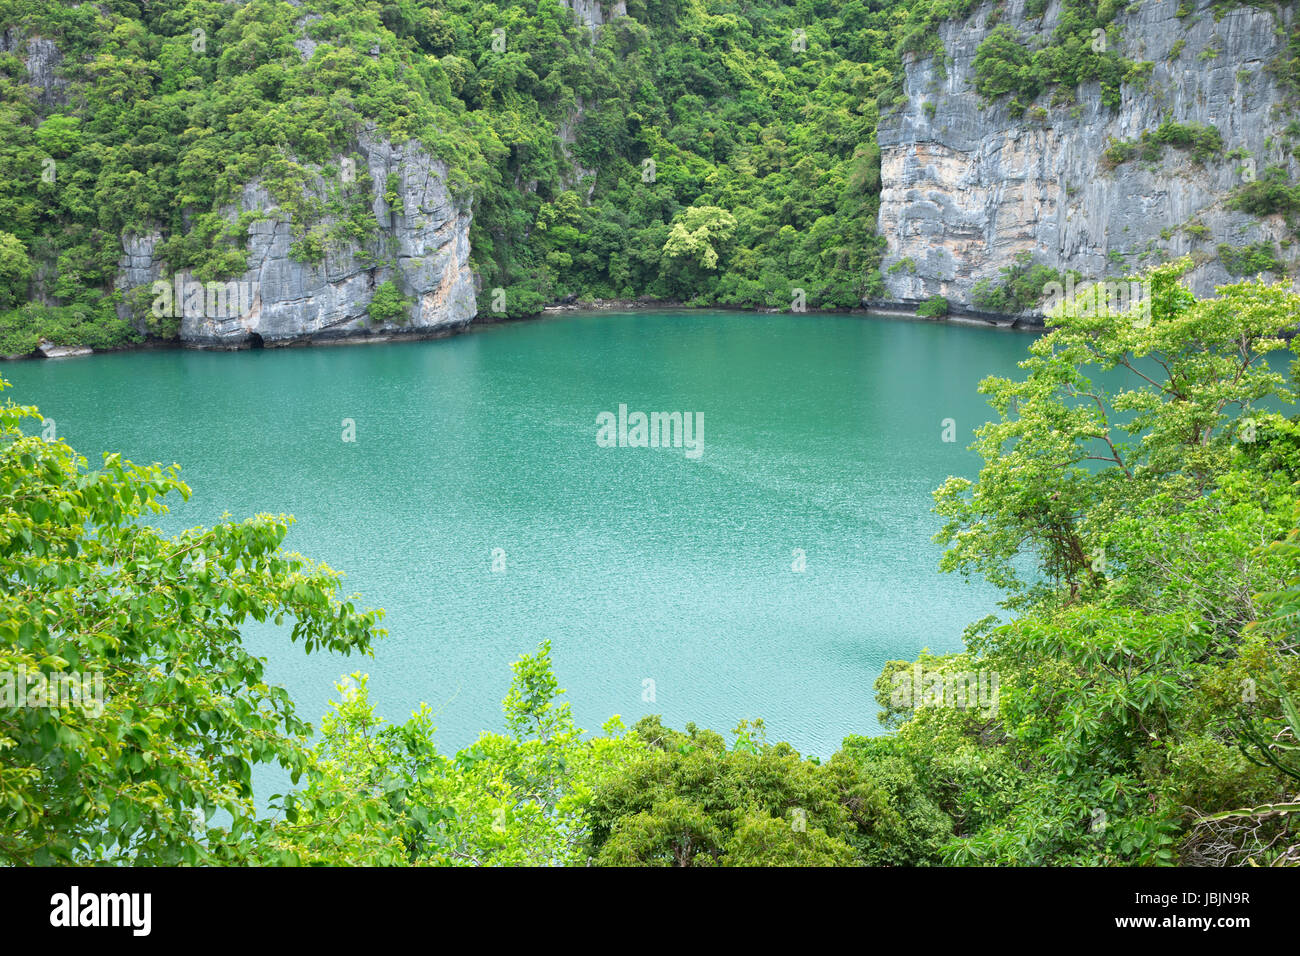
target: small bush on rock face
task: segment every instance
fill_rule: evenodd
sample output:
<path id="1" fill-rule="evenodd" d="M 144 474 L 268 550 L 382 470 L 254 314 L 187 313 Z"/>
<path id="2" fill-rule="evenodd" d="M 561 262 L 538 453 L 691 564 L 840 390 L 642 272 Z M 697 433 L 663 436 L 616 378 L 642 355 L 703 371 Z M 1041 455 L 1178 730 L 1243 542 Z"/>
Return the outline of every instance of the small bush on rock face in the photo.
<path id="1" fill-rule="evenodd" d="M 949 303 L 945 296 L 936 295 L 927 299 L 918 306 L 916 311 L 918 316 L 929 318 L 937 318 L 946 316 L 949 311 Z"/>
<path id="2" fill-rule="evenodd" d="M 407 309 L 410 303 L 401 293 L 395 283 L 390 280 L 380 285 L 377 289 L 368 308 L 368 313 L 372 322 L 376 324 L 392 321 L 404 324 Z"/>
<path id="3" fill-rule="evenodd" d="M 1000 25 L 990 33 L 980 45 L 974 62 L 976 91 L 988 101 L 1013 91 L 1024 93 L 1032 99 L 1041 91 L 1041 82 L 1031 68 L 1031 53 L 1024 38 L 1010 26 Z"/>
<path id="4" fill-rule="evenodd" d="M 1226 270 L 1234 276 L 1252 275 L 1265 272 L 1281 273 L 1285 272 L 1285 267 L 1276 254 L 1274 245 L 1266 240 L 1238 248 L 1226 243 L 1217 246 L 1217 253 Z"/>
<path id="5" fill-rule="evenodd" d="M 971 300 L 976 307 L 991 312 L 1011 314 L 1027 311 L 1040 303 L 1048 284 L 1062 281 L 1062 274 L 1052 267 L 1033 263 L 1031 253 L 1021 252 L 1016 256 L 1011 265 L 1001 268 L 1001 281 L 989 278 L 979 280 L 972 289 Z"/>
<path id="6" fill-rule="evenodd" d="M 1270 166 L 1256 180 L 1239 188 L 1229 202 L 1229 207 L 1260 217 L 1277 214 L 1289 217 L 1300 216 L 1300 185 L 1289 185 L 1286 168 L 1279 166 Z"/>
<path id="7" fill-rule="evenodd" d="M 1195 161 L 1202 164 L 1221 151 L 1223 144 L 1222 136 L 1215 126 L 1196 123 L 1184 124 L 1166 121 L 1153 131 L 1144 131 L 1139 140 L 1121 141 L 1112 141 L 1103 154 L 1102 167 L 1109 169 L 1135 158 L 1141 158 L 1144 162 L 1157 163 L 1163 155 L 1164 146 L 1168 145 L 1191 153 Z"/>

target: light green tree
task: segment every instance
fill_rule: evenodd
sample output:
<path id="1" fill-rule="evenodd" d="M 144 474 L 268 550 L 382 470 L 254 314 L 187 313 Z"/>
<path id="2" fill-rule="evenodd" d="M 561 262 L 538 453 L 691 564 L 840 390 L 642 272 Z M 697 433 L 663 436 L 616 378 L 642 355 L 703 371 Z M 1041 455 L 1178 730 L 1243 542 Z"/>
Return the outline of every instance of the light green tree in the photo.
<path id="1" fill-rule="evenodd" d="M 111 453 L 94 471 L 62 441 L 23 433 L 22 422 L 41 419 L 36 409 L 7 403 L 0 410 L 0 663 L 11 697 L 0 696 L 0 864 L 111 862 L 166 865 L 286 861 L 268 839 L 274 822 L 256 811 L 250 781 L 255 764 L 277 764 L 296 775 L 305 770 L 309 726 L 298 718 L 286 691 L 264 680 L 263 663 L 243 646 L 239 628 L 252 621 L 293 622 L 289 637 L 309 651 L 366 652 L 379 634 L 380 611 L 363 611 L 341 595 L 339 574 L 281 549 L 291 519 L 266 515 L 166 536 L 141 520 L 166 511 L 165 496 L 189 497 L 176 467 L 136 466 Z M 36 701 L 30 688 L 74 680 L 87 694 Z"/>
<path id="2" fill-rule="evenodd" d="M 691 207 L 685 210 L 673 224 L 662 251 L 668 258 L 688 260 L 707 270 L 716 270 L 719 263 L 719 251 L 732 237 L 736 228 L 736 220 L 732 214 L 716 206 Z"/>
<path id="3" fill-rule="evenodd" d="M 507 733 L 483 733 L 475 743 L 453 755 L 438 753 L 431 710 L 424 705 L 403 724 L 390 724 L 377 716 L 368 696 L 367 677 L 357 673 L 339 685 L 340 697 L 325 720 L 304 789 L 285 797 L 286 825 L 278 831 L 284 853 L 305 862 L 393 865 L 567 865 L 584 863 L 588 824 L 584 815 L 594 790 L 644 748 L 639 740 L 624 735 L 617 717 L 606 723 L 604 735 L 585 740 L 573 721 L 552 670 L 549 642 L 543 642 L 535 654 L 522 656 L 513 666 L 514 679 L 503 705 Z"/>
<path id="4" fill-rule="evenodd" d="M 25 245 L 15 236 L 8 232 L 0 231 L 0 309 L 8 309 L 20 304 L 26 294 L 27 284 L 32 272 L 30 260 Z"/>

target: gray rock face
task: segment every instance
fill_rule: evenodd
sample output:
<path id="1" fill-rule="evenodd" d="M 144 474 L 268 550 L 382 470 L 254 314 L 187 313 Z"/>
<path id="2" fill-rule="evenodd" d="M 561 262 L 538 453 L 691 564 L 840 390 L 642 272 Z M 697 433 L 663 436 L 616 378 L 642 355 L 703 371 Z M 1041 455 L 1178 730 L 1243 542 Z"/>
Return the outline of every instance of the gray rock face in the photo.
<path id="1" fill-rule="evenodd" d="M 445 333 L 466 326 L 476 313 L 474 277 L 469 265 L 471 214 L 468 201 L 454 199 L 446 185 L 447 166 L 426 153 L 415 140 L 399 147 L 365 136 L 358 146 L 371 180 L 370 208 L 379 227 L 375 237 L 364 243 L 326 243 L 324 258 L 314 263 L 292 258 L 291 247 L 302 231 L 261 182 L 247 184 L 237 204 L 226 212 L 232 220 L 244 212 L 260 215 L 249 226 L 247 272 L 205 289 L 188 275 L 172 276 L 154 254 L 160 233 L 124 237 L 117 289 L 128 290 L 162 281 L 168 285 L 174 315 L 180 318 L 180 339 L 188 345 L 229 348 L 331 339 Z M 391 280 L 409 302 L 405 314 L 376 324 L 367 313 L 376 289 Z M 308 192 L 324 202 L 335 184 L 319 175 Z M 397 204 L 391 208 L 383 196 L 390 176 L 395 176 Z M 319 223 L 327 229 L 333 223 L 328 216 Z"/>
<path id="2" fill-rule="evenodd" d="M 57 73 L 64 59 L 53 41 L 39 36 L 25 37 L 19 30 L 11 29 L 0 33 L 0 53 L 14 53 L 22 58 L 27 73 L 26 82 L 37 90 L 36 99 L 43 106 L 57 106 L 65 103 L 68 82 Z"/>
<path id="3" fill-rule="evenodd" d="M 1196 264 L 1190 281 L 1199 296 L 1232 279 L 1214 252 L 1220 242 L 1235 246 L 1284 239 L 1287 231 L 1279 216 L 1261 219 L 1225 208 L 1226 197 L 1247 178 L 1271 165 L 1285 165 L 1295 179 L 1298 165 L 1277 136 L 1289 120 L 1274 109 L 1284 98 L 1267 66 L 1281 51 L 1297 25 L 1295 4 L 1284 9 L 1280 24 L 1267 9 L 1233 8 L 1216 22 L 1207 0 L 1197 0 L 1192 16 L 1175 17 L 1180 0 L 1140 0 L 1116 18 L 1123 34 L 1118 52 L 1131 60 L 1155 63 L 1145 84 L 1125 84 L 1119 110 L 1102 105 L 1097 84 L 1086 84 L 1077 91 L 1078 106 L 1048 106 L 1047 118 L 1011 117 L 1005 100 L 983 105 L 973 87 L 975 50 L 990 31 L 991 4 L 982 6 L 967 20 L 942 23 L 939 34 L 948 58 L 914 57 L 905 66 L 906 105 L 882 117 L 878 132 L 883 173 L 879 228 L 889 245 L 884 268 L 888 301 L 909 304 L 940 293 L 955 306 L 969 307 L 971 287 L 981 278 L 994 278 L 1021 251 L 1062 270 L 1077 269 L 1087 282 L 1127 274 L 1164 258 L 1191 254 Z M 1215 125 L 1223 136 L 1223 150 L 1201 166 L 1187 152 L 1168 146 L 1154 166 L 1137 158 L 1107 170 L 1100 160 L 1110 140 L 1134 140 L 1167 120 Z M 1008 0 L 1001 20 L 1033 38 L 1050 35 L 1060 14 L 1060 0 L 1051 0 L 1043 18 L 1027 19 L 1024 0 Z M 1300 249 L 1279 249 L 1294 276 Z M 1228 151 L 1246 149 L 1250 158 L 1227 158 Z"/>
<path id="4" fill-rule="evenodd" d="M 59 346 L 43 339 L 34 353 L 38 356 L 49 359 L 83 356 L 92 354 L 92 349 L 84 346 Z"/>
<path id="5" fill-rule="evenodd" d="M 593 30 L 616 17 L 626 15 L 626 5 L 625 0 L 562 0 L 565 6 L 572 10 L 578 20 Z"/>
<path id="6" fill-rule="evenodd" d="M 592 177 L 596 176 L 596 170 L 582 165 L 572 153 L 572 148 L 577 138 L 577 130 L 585 115 L 586 105 L 579 95 L 574 107 L 565 114 L 558 125 L 557 136 L 567 161 L 560 169 L 560 181 L 565 189 L 576 188 L 585 177 Z M 589 202 L 595 190 L 595 182 L 593 178 L 586 191 L 586 197 Z"/>
<path id="7" fill-rule="evenodd" d="M 321 20 L 320 16 L 316 14 L 309 14 L 298 19 L 293 25 L 299 34 L 291 41 L 304 61 L 310 60 L 319 45 L 317 41 L 306 35 L 305 30 L 311 23 Z"/>

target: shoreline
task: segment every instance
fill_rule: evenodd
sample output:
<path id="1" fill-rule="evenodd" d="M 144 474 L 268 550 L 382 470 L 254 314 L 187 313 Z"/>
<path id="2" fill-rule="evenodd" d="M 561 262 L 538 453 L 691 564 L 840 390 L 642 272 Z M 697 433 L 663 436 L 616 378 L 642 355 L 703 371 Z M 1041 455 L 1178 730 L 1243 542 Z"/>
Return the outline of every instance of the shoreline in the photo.
<path id="1" fill-rule="evenodd" d="M 941 317 L 919 316 L 915 307 L 907 303 L 885 303 L 857 308 L 811 309 L 797 313 L 787 309 L 717 305 L 695 306 L 675 300 L 596 300 L 551 303 L 534 315 L 512 317 L 480 313 L 463 325 L 414 329 L 392 329 L 376 332 L 357 332 L 320 336 L 307 336 L 286 341 L 260 344 L 225 344 L 152 338 L 115 348 L 95 349 L 85 346 L 59 346 L 44 342 L 30 353 L 0 356 L 0 362 L 59 360 L 109 354 L 151 351 L 184 350 L 216 352 L 236 352 L 298 348 L 387 344 L 399 342 L 436 340 L 474 332 L 479 329 L 573 314 L 650 311 L 715 311 L 772 315 L 852 315 L 928 322 L 1038 333 L 1046 328 L 1041 320 L 1022 316 L 955 310 Z"/>
<path id="2" fill-rule="evenodd" d="M 959 308 L 939 317 L 921 316 L 916 312 L 918 305 L 904 302 L 881 302 L 855 308 L 809 309 L 802 313 L 794 313 L 788 309 L 747 307 L 722 305 L 694 306 L 675 300 L 592 300 L 585 302 L 555 303 L 544 307 L 539 316 L 564 314 L 573 312 L 634 311 L 645 309 L 695 311 L 704 310 L 772 314 L 865 315 L 944 323 L 1003 328 L 1027 331 L 1043 331 L 1046 326 L 1041 316 L 994 313 Z M 477 317 L 473 324 L 481 324 Z"/>

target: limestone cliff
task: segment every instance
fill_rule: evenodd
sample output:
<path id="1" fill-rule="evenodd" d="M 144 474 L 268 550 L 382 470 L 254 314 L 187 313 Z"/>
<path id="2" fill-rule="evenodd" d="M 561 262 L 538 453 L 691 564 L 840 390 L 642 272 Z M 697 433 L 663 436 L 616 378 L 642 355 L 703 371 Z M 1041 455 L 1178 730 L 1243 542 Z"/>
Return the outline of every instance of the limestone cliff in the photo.
<path id="1" fill-rule="evenodd" d="M 1122 275 L 1163 258 L 1191 254 L 1196 264 L 1191 280 L 1199 295 L 1231 279 L 1216 251 L 1219 244 L 1273 243 L 1291 276 L 1296 273 L 1298 251 L 1279 216 L 1262 219 L 1226 208 L 1225 199 L 1254 171 L 1281 164 L 1295 180 L 1299 164 L 1279 134 L 1289 119 L 1278 107 L 1286 100 L 1268 66 L 1278 57 L 1297 25 L 1294 3 L 1275 13 L 1248 5 L 1227 10 L 1217 20 L 1208 0 L 1137 0 L 1117 16 L 1122 57 L 1152 65 L 1144 81 L 1124 84 L 1119 109 L 1103 105 L 1096 83 L 1079 88 L 1076 105 L 1049 105 L 1014 117 L 1006 99 L 985 104 L 973 88 L 975 52 L 999 18 L 1030 38 L 1050 36 L 1060 14 L 1060 0 L 1051 0 L 1041 17 L 1027 16 L 1025 0 L 981 6 L 967 19 L 940 24 L 943 55 L 910 56 L 905 60 L 904 104 L 883 114 L 878 128 L 882 182 L 879 227 L 889 246 L 883 265 L 887 302 L 914 303 L 933 295 L 945 295 L 954 307 L 970 307 L 972 286 L 981 278 L 993 278 L 1022 251 L 1040 263 L 1081 272 L 1084 282 Z M 1158 162 L 1130 161 L 1108 168 L 1102 157 L 1110 141 L 1134 141 L 1166 120 L 1214 125 L 1222 135 L 1223 149 L 1201 164 L 1186 152 L 1167 148 Z"/>
<path id="2" fill-rule="evenodd" d="M 593 30 L 619 16 L 627 15 L 625 0 L 562 0 L 565 6 L 571 10 L 577 20 Z"/>
<path id="3" fill-rule="evenodd" d="M 66 103 L 67 80 L 59 74 L 64 59 L 52 40 L 38 36 L 29 36 L 19 29 L 11 28 L 0 32 L 0 54 L 15 54 L 21 59 L 25 68 L 27 81 L 36 91 L 36 102 L 45 107 L 60 106 Z"/>
<path id="4" fill-rule="evenodd" d="M 159 255 L 160 232 L 123 236 L 117 289 L 125 293 L 120 314 L 144 328 L 158 324 L 143 312 L 154 308 L 154 290 L 175 287 L 170 304 L 182 343 L 199 347 L 230 348 L 329 340 L 440 334 L 464 328 L 476 315 L 476 278 L 470 268 L 471 199 L 453 199 L 446 185 L 447 169 L 413 142 L 397 147 L 374 137 L 362 137 L 358 150 L 368 168 L 372 211 L 378 228 L 373 238 L 361 243 L 328 243 L 321 258 L 304 260 L 295 250 L 305 227 L 260 181 L 246 185 L 238 202 L 225 211 L 231 223 L 248 215 L 248 270 L 217 283 L 220 299 L 215 299 L 189 274 L 172 275 Z M 624 0 L 564 0 L 578 23 L 594 31 L 627 11 Z M 369 313 L 377 289 L 391 280 L 410 305 L 402 314 L 376 322 Z M 317 45 L 304 30 L 317 17 L 309 14 L 296 21 L 295 46 L 304 60 L 311 57 Z M 328 170 L 319 170 L 306 199 L 325 205 L 332 188 Z M 561 125 L 559 138 L 566 155 L 584 107 L 581 100 Z M 565 178 L 571 186 L 590 173 L 569 156 Z M 328 215 L 317 226 L 327 234 L 334 224 Z"/>
<path id="5" fill-rule="evenodd" d="M 226 212 L 231 221 L 249 213 L 247 270 L 219 288 L 224 299 L 184 296 L 194 278 L 182 273 L 172 303 L 182 343 L 196 346 L 226 348 L 365 337 L 440 334 L 467 326 L 476 312 L 474 279 L 470 267 L 470 205 L 449 193 L 446 166 L 413 142 L 398 146 L 372 136 L 362 136 L 357 150 L 369 175 L 369 207 L 376 228 L 366 241 L 325 242 L 323 256 L 315 260 L 295 254 L 295 240 L 304 229 L 260 181 L 246 185 L 237 203 Z M 118 286 L 131 302 L 152 304 L 154 282 L 175 282 L 155 253 L 160 233 L 124 237 Z M 401 313 L 376 321 L 368 312 L 377 288 L 391 281 L 405 300 Z M 324 203 L 335 185 L 319 170 L 307 196 Z M 327 214 L 316 226 L 326 235 L 335 224 Z M 348 172 L 358 185 L 365 181 L 360 164 Z"/>

